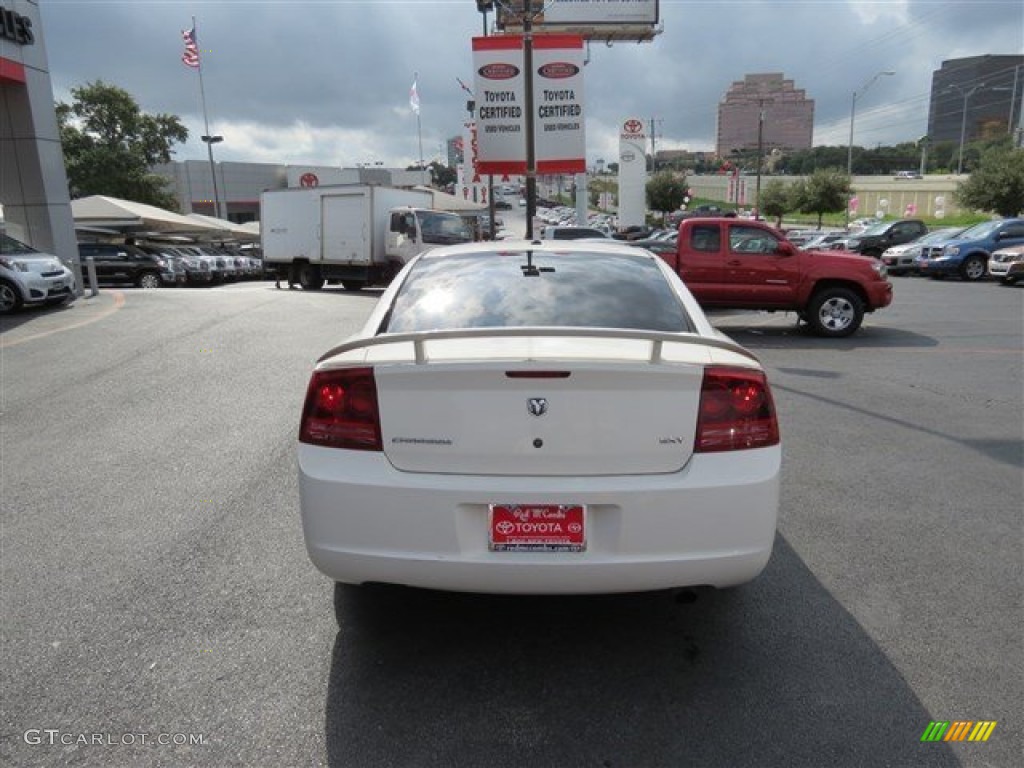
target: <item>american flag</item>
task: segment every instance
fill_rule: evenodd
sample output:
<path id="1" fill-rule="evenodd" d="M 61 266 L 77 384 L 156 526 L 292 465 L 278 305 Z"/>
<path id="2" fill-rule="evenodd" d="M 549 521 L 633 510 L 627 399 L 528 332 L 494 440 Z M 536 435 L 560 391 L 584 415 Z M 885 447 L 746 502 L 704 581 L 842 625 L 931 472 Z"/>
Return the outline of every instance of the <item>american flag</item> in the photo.
<path id="1" fill-rule="evenodd" d="M 420 101 L 418 91 L 418 74 L 414 76 L 414 81 L 410 89 L 409 102 L 411 109 L 418 115 L 420 112 Z"/>
<path id="2" fill-rule="evenodd" d="M 200 58 L 195 36 L 195 27 L 191 29 L 182 31 L 182 36 L 185 43 L 185 49 L 182 55 L 182 60 L 184 64 L 190 67 L 197 68 L 200 66 Z"/>

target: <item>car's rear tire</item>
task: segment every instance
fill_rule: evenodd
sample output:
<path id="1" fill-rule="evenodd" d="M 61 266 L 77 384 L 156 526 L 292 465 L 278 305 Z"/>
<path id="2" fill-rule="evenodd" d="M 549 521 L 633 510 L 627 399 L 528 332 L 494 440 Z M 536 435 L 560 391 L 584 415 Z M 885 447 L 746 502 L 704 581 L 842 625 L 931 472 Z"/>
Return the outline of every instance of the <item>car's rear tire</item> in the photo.
<path id="1" fill-rule="evenodd" d="M 822 336 L 834 338 L 846 337 L 858 330 L 862 323 L 864 315 L 864 302 L 856 292 L 848 288 L 837 286 L 820 289 L 812 298 L 807 309 L 808 321 L 815 333 Z"/>
<path id="2" fill-rule="evenodd" d="M 23 303 L 21 295 L 15 286 L 5 280 L 0 280 L 0 314 L 6 314 L 15 311 L 21 307 Z"/>
<path id="3" fill-rule="evenodd" d="M 161 287 L 162 283 L 159 274 L 152 272 L 145 272 L 137 278 L 137 287 L 145 289 L 153 289 Z"/>
<path id="4" fill-rule="evenodd" d="M 324 284 L 324 280 L 318 266 L 307 264 L 303 264 L 299 267 L 298 274 L 298 282 L 304 290 L 320 290 Z"/>
<path id="5" fill-rule="evenodd" d="M 963 280 L 968 281 L 977 281 L 984 277 L 986 270 L 986 264 L 984 259 L 975 255 L 967 258 L 960 267 L 960 274 Z"/>

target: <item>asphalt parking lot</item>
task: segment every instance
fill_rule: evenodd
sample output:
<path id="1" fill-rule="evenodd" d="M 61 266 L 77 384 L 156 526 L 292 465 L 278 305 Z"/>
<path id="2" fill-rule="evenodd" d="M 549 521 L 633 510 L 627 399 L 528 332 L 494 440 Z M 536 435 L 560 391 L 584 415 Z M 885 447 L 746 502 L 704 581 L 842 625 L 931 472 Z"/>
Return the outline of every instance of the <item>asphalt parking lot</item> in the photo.
<path id="1" fill-rule="evenodd" d="M 109 290 L 64 309 L 35 310 L 0 319 L 0 437 L 2 480 L 0 519 L 0 763 L 7 765 L 396 766 L 1017 766 L 1024 748 L 1024 577 L 1022 573 L 1024 288 L 897 277 L 895 301 L 848 340 L 818 340 L 781 314 L 718 312 L 714 323 L 763 358 L 773 385 L 785 445 L 780 529 L 771 563 L 758 581 L 734 591 L 576 598 L 511 598 L 379 589 L 336 592 L 306 559 L 297 509 L 295 444 L 299 412 L 310 368 L 319 354 L 362 324 L 378 293 L 276 291 L 269 282 L 196 290 Z M 920 739 L 931 721 L 995 721 L 985 743 L 925 743 Z"/>

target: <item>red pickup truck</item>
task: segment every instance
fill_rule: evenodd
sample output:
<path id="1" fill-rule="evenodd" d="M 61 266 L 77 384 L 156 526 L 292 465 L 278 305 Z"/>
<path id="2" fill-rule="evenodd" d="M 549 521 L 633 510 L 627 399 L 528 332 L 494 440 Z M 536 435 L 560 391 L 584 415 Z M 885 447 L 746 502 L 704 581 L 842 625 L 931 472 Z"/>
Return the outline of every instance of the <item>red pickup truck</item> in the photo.
<path id="1" fill-rule="evenodd" d="M 885 266 L 876 259 L 840 251 L 800 251 L 777 230 L 761 222 L 720 218 L 686 219 L 680 223 L 676 252 L 660 254 L 680 276 L 700 304 L 706 308 L 720 308 L 794 311 L 821 336 L 846 337 L 860 328 L 864 314 L 889 305 L 892 299 L 892 285 L 887 279 Z"/>

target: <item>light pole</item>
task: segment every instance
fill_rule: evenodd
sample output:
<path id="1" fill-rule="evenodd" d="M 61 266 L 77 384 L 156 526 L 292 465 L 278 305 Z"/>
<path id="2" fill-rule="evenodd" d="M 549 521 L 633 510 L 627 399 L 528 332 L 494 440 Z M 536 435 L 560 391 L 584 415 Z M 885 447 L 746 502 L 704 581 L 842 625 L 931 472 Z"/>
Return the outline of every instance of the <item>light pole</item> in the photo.
<path id="1" fill-rule="evenodd" d="M 958 158 L 957 176 L 962 173 L 964 151 L 966 135 L 966 121 L 969 99 L 976 92 L 987 87 L 986 83 L 982 82 L 975 85 L 965 92 L 962 87 L 952 84 L 945 91 L 955 90 L 960 93 L 963 99 L 961 128 Z M 1012 89 L 1006 87 L 1000 86 L 991 88 L 992 91 L 1007 91 Z"/>
<path id="2" fill-rule="evenodd" d="M 969 98 L 976 92 L 987 85 L 984 83 L 978 83 L 966 91 L 958 85 L 952 84 L 947 90 L 956 90 L 963 98 L 961 127 L 958 156 L 957 175 L 962 174 L 964 148 L 965 144 L 966 130 L 966 122 Z"/>
<path id="3" fill-rule="evenodd" d="M 214 162 L 212 145 L 223 141 L 223 136 L 217 135 L 202 135 L 201 140 L 207 144 L 209 161 L 213 186 L 214 206 L 214 217 L 227 219 L 225 214 L 222 218 L 220 208 L 220 201 L 216 176 L 216 167 Z"/>
<path id="4" fill-rule="evenodd" d="M 856 104 L 859 95 L 862 96 L 877 80 L 883 76 L 890 76 L 895 75 L 895 71 L 881 71 L 876 74 L 865 83 L 860 89 L 853 92 L 851 104 L 850 127 L 848 146 L 848 157 L 847 172 L 852 184 L 852 150 L 854 138 L 854 128 Z M 849 224 L 849 201 L 846 207 L 846 223 Z"/>

